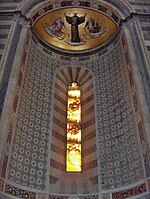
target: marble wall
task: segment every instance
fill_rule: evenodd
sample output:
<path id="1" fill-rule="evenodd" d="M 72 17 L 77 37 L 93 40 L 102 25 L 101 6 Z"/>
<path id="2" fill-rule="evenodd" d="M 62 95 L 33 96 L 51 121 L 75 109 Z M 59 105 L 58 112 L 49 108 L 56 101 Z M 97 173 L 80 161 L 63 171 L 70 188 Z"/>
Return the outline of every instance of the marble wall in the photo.
<path id="1" fill-rule="evenodd" d="M 18 22 L 14 29 L 14 33 L 10 43 L 10 48 L 7 52 L 8 60 L 2 55 L 2 63 L 4 63 L 1 74 L 1 92 L 0 94 L 2 119 L 1 122 L 1 133 L 0 137 L 4 137 L 3 147 L 1 145 L 0 180 L 0 191 L 4 195 L 0 197 L 7 198 L 14 196 L 14 198 L 45 199 L 58 199 L 62 198 L 73 199 L 85 198 L 92 199 L 103 198 L 107 199 L 126 198 L 148 198 L 150 189 L 150 162 L 148 141 L 146 132 L 149 124 L 146 122 L 144 113 L 148 118 L 146 101 L 144 96 L 141 104 L 141 95 L 145 92 L 148 97 L 148 75 L 147 71 L 148 55 L 148 41 L 146 36 L 137 36 L 138 23 L 139 21 L 144 35 L 148 30 L 145 26 L 145 22 L 149 22 L 146 17 L 138 20 L 135 18 L 122 27 L 120 34 L 112 43 L 104 49 L 100 51 L 90 55 L 76 57 L 55 53 L 40 44 L 38 40 L 30 32 L 25 37 L 29 39 L 22 41 L 25 43 L 24 52 L 20 54 L 18 45 L 20 45 L 22 33 L 23 25 Z M 84 93 L 83 102 L 83 131 L 85 135 L 83 135 L 84 161 L 83 174 L 69 176 L 64 170 L 65 166 L 65 157 L 61 154 L 65 154 L 65 122 L 66 84 L 74 76 L 75 79 L 81 78 L 84 83 L 82 89 Z M 134 6 L 140 6 L 141 12 L 145 9 L 144 5 L 135 5 L 134 1 L 130 2 Z M 140 50 L 137 45 L 139 40 L 142 47 L 142 53 L 138 54 Z M 24 9 L 24 15 L 34 4 Z M 2 128 L 4 121 L 7 121 L 7 128 Z M 132 50 L 136 52 L 131 52 L 130 44 L 133 42 Z M 9 104 L 5 96 L 10 97 Z M 11 94 L 8 92 L 10 87 L 12 90 Z M 61 5 L 67 4 L 65 0 Z M 17 61 L 19 56 L 22 61 Z M 5 112 L 9 112 L 6 118 Z M 13 78 L 13 85 L 10 84 Z M 103 8 L 99 5 L 99 10 Z M 83 6 L 89 6 L 87 3 Z M 17 70 L 14 65 L 18 66 Z M 139 76 L 139 83 L 137 80 Z M 136 31 L 135 37 L 133 36 Z M 128 29 L 128 35 L 126 29 Z"/>

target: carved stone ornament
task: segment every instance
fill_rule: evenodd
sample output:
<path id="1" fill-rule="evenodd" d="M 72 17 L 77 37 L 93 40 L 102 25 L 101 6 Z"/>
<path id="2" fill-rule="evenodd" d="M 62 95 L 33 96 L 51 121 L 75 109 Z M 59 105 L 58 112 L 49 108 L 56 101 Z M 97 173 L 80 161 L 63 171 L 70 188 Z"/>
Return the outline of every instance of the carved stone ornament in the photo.
<path id="1" fill-rule="evenodd" d="M 13 18 L 14 21 L 21 25 L 25 28 L 30 28 L 31 27 L 30 22 L 30 21 L 26 19 L 22 16 L 21 17 L 20 13 L 16 14 L 15 14 Z"/>

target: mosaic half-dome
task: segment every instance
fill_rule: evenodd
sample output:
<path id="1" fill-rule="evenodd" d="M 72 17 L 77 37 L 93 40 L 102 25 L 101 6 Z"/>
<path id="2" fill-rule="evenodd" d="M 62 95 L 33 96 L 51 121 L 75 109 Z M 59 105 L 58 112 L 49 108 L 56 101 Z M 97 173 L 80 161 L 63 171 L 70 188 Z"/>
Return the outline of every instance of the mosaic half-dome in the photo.
<path id="1" fill-rule="evenodd" d="M 69 52 L 79 52 L 88 51 L 100 47 L 108 42 L 117 31 L 117 26 L 115 22 L 110 18 L 104 14 L 100 12 L 89 9 L 72 7 L 74 8 L 68 8 L 58 9 L 48 13 L 44 15 L 39 19 L 35 23 L 33 27 L 34 31 L 37 35 L 44 43 L 53 48 Z"/>

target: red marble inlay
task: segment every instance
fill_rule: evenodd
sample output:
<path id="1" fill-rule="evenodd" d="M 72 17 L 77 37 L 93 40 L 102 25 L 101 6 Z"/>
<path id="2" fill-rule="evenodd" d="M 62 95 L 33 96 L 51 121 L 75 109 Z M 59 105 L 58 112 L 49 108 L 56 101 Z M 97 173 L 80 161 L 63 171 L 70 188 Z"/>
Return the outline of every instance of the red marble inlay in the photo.
<path id="1" fill-rule="evenodd" d="M 5 177 L 6 171 L 8 159 L 8 155 L 5 154 L 3 162 L 2 171 L 1 175 L 4 179 Z"/>
<path id="2" fill-rule="evenodd" d="M 36 194 L 32 192 L 28 192 L 30 191 L 20 189 L 8 184 L 6 184 L 5 191 L 5 192 L 18 198 L 23 198 L 32 199 L 36 199 Z"/>
<path id="3" fill-rule="evenodd" d="M 130 83 L 131 89 L 134 85 L 134 82 L 131 70 L 128 75 Z"/>
<path id="4" fill-rule="evenodd" d="M 2 191 L 4 186 L 4 180 L 2 179 L 0 179 L 0 191 Z"/>
<path id="5" fill-rule="evenodd" d="M 146 139 L 144 137 L 143 126 L 142 121 L 139 121 L 138 126 L 140 139 L 141 141 Z"/>
<path id="6" fill-rule="evenodd" d="M 131 197 L 142 193 L 147 191 L 146 186 L 146 184 L 141 184 L 143 185 L 140 185 L 131 189 L 126 190 L 118 192 L 112 194 L 112 198 L 115 199 L 122 199 Z"/>
<path id="7" fill-rule="evenodd" d="M 10 144 L 11 143 L 11 139 L 13 130 L 13 125 L 14 124 L 10 123 L 9 128 L 9 132 L 7 138 L 6 144 L 9 143 Z"/>
<path id="8" fill-rule="evenodd" d="M 19 98 L 17 94 L 16 93 L 15 98 L 13 106 L 13 110 L 15 114 L 16 112 L 18 100 L 18 98 Z"/>
<path id="9" fill-rule="evenodd" d="M 17 86 L 21 86 L 22 79 L 22 75 L 23 77 L 21 70 L 19 74 Z"/>
<path id="10" fill-rule="evenodd" d="M 121 39 L 123 45 L 126 45 L 126 41 L 125 36 L 123 33 Z"/>

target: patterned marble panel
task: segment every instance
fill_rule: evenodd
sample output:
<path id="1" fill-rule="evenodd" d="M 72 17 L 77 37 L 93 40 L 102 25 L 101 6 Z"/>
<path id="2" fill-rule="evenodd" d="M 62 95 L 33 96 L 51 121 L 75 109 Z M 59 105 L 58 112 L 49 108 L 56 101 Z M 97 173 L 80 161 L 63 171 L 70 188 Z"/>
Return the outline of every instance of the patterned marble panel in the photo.
<path id="1" fill-rule="evenodd" d="M 115 199 L 120 199 L 129 198 L 136 195 L 140 194 L 146 191 L 146 184 L 141 184 L 143 185 L 140 185 L 131 189 L 130 189 L 123 191 L 122 191 L 115 193 L 112 194 L 112 198 Z"/>
<path id="2" fill-rule="evenodd" d="M 97 108 L 98 137 L 99 149 L 99 155 L 98 155 L 100 166 L 100 173 L 101 183 L 102 189 L 107 189 L 114 188 L 127 185 L 135 182 L 140 180 L 144 178 L 144 172 L 143 167 L 142 158 L 139 146 L 140 146 L 138 134 L 139 134 L 138 127 L 135 118 L 135 111 L 130 93 L 131 93 L 131 90 L 128 77 L 128 71 L 125 62 L 124 51 L 121 43 L 118 43 L 112 50 L 103 56 L 93 61 L 86 62 L 86 66 L 92 69 L 95 75 L 95 88 Z M 84 63 L 81 64 L 85 67 Z"/>
<path id="3" fill-rule="evenodd" d="M 23 185 L 28 185 L 28 186 L 40 189 L 45 189 L 46 169 L 47 161 L 47 157 L 49 126 L 51 107 L 51 99 L 50 95 L 51 91 L 51 70 L 47 58 L 42 55 L 31 45 L 29 54 L 28 63 L 26 69 L 24 80 L 22 88 L 22 94 L 19 107 L 16 126 L 15 130 L 15 134 L 13 142 L 12 155 L 10 161 L 9 168 L 9 178 L 10 180 Z"/>
<path id="4" fill-rule="evenodd" d="M 36 199 L 36 194 L 29 191 L 27 191 L 20 189 L 14 187 L 8 184 L 7 184 L 5 188 L 5 191 L 6 193 L 16 197 L 17 198 L 23 198 L 26 199 L 24 198 L 31 199 Z"/>
<path id="5" fill-rule="evenodd" d="M 128 53 L 124 51 L 122 42 L 118 40 L 115 45 L 96 55 L 75 59 L 71 57 L 60 56 L 51 52 L 47 54 L 43 53 L 39 47 L 32 43 L 29 47 L 29 55 L 24 78 L 22 84 L 20 102 L 17 96 L 14 101 L 13 111 L 18 113 L 16 123 L 13 131 L 10 124 L 10 130 L 8 138 L 8 143 L 10 143 L 12 133 L 14 133 L 12 152 L 9 156 L 9 166 L 7 167 L 8 154 L 6 154 L 3 164 L 5 169 L 8 168 L 7 173 L 9 180 L 22 185 L 41 190 L 46 190 L 46 174 L 50 165 L 55 165 L 52 171 L 58 176 L 50 175 L 49 179 L 52 184 L 57 183 L 60 173 L 66 169 L 61 162 L 52 159 L 48 166 L 49 151 L 52 149 L 53 154 L 57 155 L 56 159 L 62 155 L 61 146 L 57 148 L 58 143 L 64 142 L 64 138 L 59 131 L 52 132 L 56 140 L 61 141 L 54 145 L 48 146 L 48 142 L 51 141 L 49 136 L 51 133 L 50 126 L 52 115 L 52 88 L 54 81 L 54 74 L 57 69 L 66 66 L 72 67 L 77 67 L 79 72 L 82 68 L 87 68 L 92 71 L 95 83 L 94 87 L 90 84 L 85 89 L 85 96 L 88 96 L 82 104 L 89 104 L 89 109 L 85 109 L 85 113 L 89 115 L 91 119 L 87 119 L 83 125 L 83 129 L 88 129 L 90 140 L 94 139 L 94 134 L 91 127 L 94 124 L 95 120 L 91 118 L 90 113 L 93 108 L 91 102 L 94 96 L 89 94 L 88 90 L 95 88 L 95 101 L 97 117 L 97 137 L 99 169 L 99 177 L 101 186 L 103 190 L 118 188 L 138 181 L 144 178 L 144 171 L 141 153 L 139 138 L 144 140 L 143 124 L 141 120 L 137 124 L 136 117 L 136 112 L 139 108 L 136 94 L 133 93 L 134 85 L 134 80 L 132 76 L 132 72 L 128 69 L 130 63 Z M 57 118 L 60 114 L 60 118 L 65 116 L 64 110 L 55 104 L 54 109 L 57 115 L 54 120 L 59 130 L 66 124 Z M 67 78 L 70 78 L 74 73 L 65 77 L 65 73 L 70 74 L 69 70 L 63 73 L 63 69 L 60 76 L 55 78 L 62 83 L 57 83 L 56 86 L 59 91 L 65 90 L 63 86 Z M 62 91 L 61 95 L 55 94 L 56 100 L 64 106 L 66 102 L 63 98 L 64 93 Z M 97 167 L 96 159 L 87 162 L 87 168 L 90 170 Z M 6 192 L 16 196 L 17 188 L 10 188 L 8 184 Z M 97 184 L 98 180 L 97 176 L 91 172 L 90 181 Z M 96 148 L 88 148 L 84 151 L 86 156 L 92 154 Z M 86 73 L 79 73 L 77 79 L 83 80 Z M 19 78 L 20 83 L 22 80 L 22 73 Z M 85 137 L 85 145 L 89 142 Z M 82 84 L 87 84 L 86 79 Z M 19 109 L 16 108 L 19 101 Z M 146 192 L 145 187 L 141 191 Z M 135 192 L 138 194 L 143 192 Z M 74 187 L 73 191 L 77 189 Z"/>

